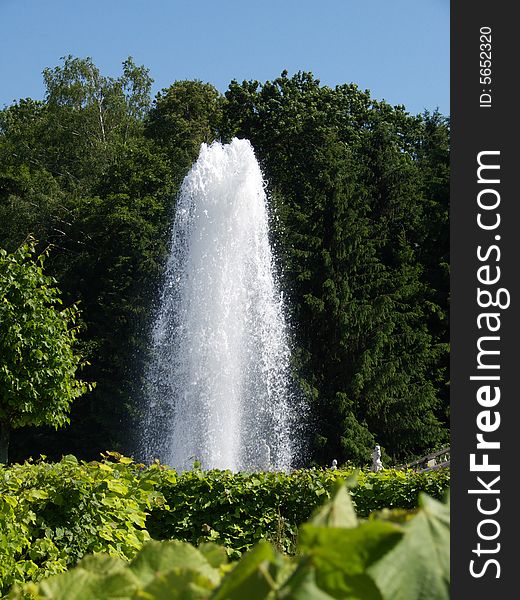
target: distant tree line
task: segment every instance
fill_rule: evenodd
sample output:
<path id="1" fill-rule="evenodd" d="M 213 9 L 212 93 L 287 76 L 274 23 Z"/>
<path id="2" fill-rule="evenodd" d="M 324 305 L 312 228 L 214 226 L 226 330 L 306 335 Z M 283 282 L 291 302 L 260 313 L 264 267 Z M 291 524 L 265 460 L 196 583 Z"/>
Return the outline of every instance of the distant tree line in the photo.
<path id="1" fill-rule="evenodd" d="M 89 459 L 108 449 L 130 452 L 139 428 L 142 367 L 147 353 L 149 328 L 168 247 L 168 232 L 180 183 L 198 154 L 201 143 L 241 137 L 250 138 L 268 183 L 272 208 L 272 232 L 291 321 L 294 372 L 299 388 L 311 404 L 310 448 L 313 460 L 322 465 L 336 459 L 366 464 L 375 443 L 382 445 L 385 461 L 402 461 L 445 444 L 449 434 L 448 359 L 449 245 L 448 236 L 449 171 L 449 120 L 437 112 L 411 116 L 404 108 L 377 101 L 353 84 L 325 87 L 309 73 L 283 74 L 273 82 L 232 81 L 223 96 L 212 85 L 198 81 L 178 81 L 152 98 L 149 71 L 127 59 L 119 78 L 104 77 L 90 59 L 66 57 L 58 67 L 44 70 L 45 100 L 21 99 L 0 111 L 0 247 L 13 253 L 32 234 L 47 253 L 46 272 L 56 279 L 66 305 L 78 305 L 81 313 L 78 349 L 87 364 L 80 377 L 97 386 L 73 403 L 70 426 L 58 432 L 44 427 L 28 427 L 13 434 L 11 454 L 14 461 L 43 454 L 55 459 L 68 452 Z"/>

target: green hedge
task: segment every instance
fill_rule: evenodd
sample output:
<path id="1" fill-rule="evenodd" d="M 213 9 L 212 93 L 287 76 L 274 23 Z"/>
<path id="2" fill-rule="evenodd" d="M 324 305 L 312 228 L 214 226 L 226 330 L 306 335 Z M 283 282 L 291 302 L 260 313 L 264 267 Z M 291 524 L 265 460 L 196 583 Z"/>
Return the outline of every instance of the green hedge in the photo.
<path id="1" fill-rule="evenodd" d="M 154 539 L 177 539 L 197 544 L 203 541 L 216 541 L 238 555 L 260 539 L 267 538 L 281 551 L 293 552 L 297 529 L 330 494 L 336 479 L 352 477 L 352 471 L 309 469 L 289 473 L 271 472 L 233 474 L 227 471 L 190 471 L 180 475 L 170 470 L 162 470 L 160 488 L 169 507 L 168 511 L 153 509 L 147 521 L 147 528 Z M 443 469 L 420 474 L 409 471 L 385 470 L 379 473 L 359 472 L 356 486 L 351 491 L 356 510 L 363 518 L 376 509 L 391 508 L 411 509 L 417 507 L 420 491 L 441 500 L 449 486 L 449 470 Z"/>
<path id="2" fill-rule="evenodd" d="M 339 486 L 332 499 L 319 509 L 311 520 L 299 528 L 298 553 L 292 556 L 281 554 L 264 539 L 236 562 L 229 564 L 226 549 L 210 542 L 195 547 L 185 542 L 176 541 L 148 542 L 131 562 L 101 554 L 85 557 L 74 569 L 41 582 L 14 588 L 8 597 L 13 600 L 23 600 L 28 597 L 35 600 L 109 600 L 182 600 L 256 600 L 310 598 L 323 600 L 337 598 L 372 600 L 449 600 L 450 581 L 449 542 L 450 531 L 449 506 L 421 494 L 419 510 L 405 512 L 397 510 L 377 511 L 366 521 L 357 517 L 345 485 Z"/>
<path id="3" fill-rule="evenodd" d="M 78 461 L 71 455 L 57 463 L 37 462 L 0 468 L 0 589 L 4 594 L 14 582 L 36 581 L 55 573 L 63 572 L 88 553 L 103 552 L 124 559 L 131 559 L 149 538 L 182 540 L 196 544 L 214 540 L 225 547 L 230 556 L 238 556 L 262 538 L 268 538 L 280 552 L 294 552 L 298 526 L 308 519 L 317 506 L 330 497 L 335 481 L 349 476 L 352 472 L 313 469 L 282 473 L 237 473 L 193 470 L 182 474 L 158 464 L 146 468 L 125 457 L 110 453 L 104 460 L 87 463 Z M 382 507 L 410 509 L 417 506 L 419 492 L 425 492 L 437 499 L 442 498 L 449 485 L 449 469 L 420 474 L 386 470 L 380 473 L 359 472 L 358 484 L 352 491 L 353 502 L 360 517 Z"/>

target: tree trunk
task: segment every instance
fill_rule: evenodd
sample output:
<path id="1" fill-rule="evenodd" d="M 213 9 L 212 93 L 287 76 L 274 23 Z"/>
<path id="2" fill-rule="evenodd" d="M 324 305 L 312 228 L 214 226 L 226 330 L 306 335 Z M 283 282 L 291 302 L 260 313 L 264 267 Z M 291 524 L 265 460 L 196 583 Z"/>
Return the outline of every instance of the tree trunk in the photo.
<path id="1" fill-rule="evenodd" d="M 9 444 L 10 430 L 7 424 L 0 422 L 0 463 L 7 464 L 8 460 L 8 448 Z"/>

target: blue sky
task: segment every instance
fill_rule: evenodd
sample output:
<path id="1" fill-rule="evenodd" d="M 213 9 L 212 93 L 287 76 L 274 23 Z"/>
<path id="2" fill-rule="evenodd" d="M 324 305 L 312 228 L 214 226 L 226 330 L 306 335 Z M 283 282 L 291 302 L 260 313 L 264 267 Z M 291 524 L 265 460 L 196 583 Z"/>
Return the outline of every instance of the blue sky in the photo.
<path id="1" fill-rule="evenodd" d="M 291 74 L 299 70 L 311 71 L 326 85 L 354 82 L 370 91 L 373 97 L 404 105 L 412 113 L 438 108 L 443 114 L 449 114 L 449 0 L 228 0 L 0 0 L 0 107 L 22 97 L 43 98 L 42 69 L 58 65 L 63 55 L 91 56 L 104 74 L 118 76 L 122 61 L 129 55 L 150 69 L 155 92 L 180 79 L 199 79 L 212 83 L 223 92 L 231 79 L 273 79 L 285 68 Z"/>

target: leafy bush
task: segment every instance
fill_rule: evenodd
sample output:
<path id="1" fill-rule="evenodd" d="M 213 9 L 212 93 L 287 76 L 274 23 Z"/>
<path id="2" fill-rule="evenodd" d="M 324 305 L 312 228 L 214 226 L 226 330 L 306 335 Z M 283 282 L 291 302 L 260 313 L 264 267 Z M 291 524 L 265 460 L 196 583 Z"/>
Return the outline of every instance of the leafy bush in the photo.
<path id="1" fill-rule="evenodd" d="M 296 557 L 281 556 L 268 542 L 261 541 L 235 564 L 229 566 L 224 548 L 209 543 L 203 544 L 197 549 L 185 542 L 149 542 L 130 563 L 101 554 L 84 558 L 74 570 L 44 580 L 38 585 L 30 584 L 13 590 L 9 597 L 14 600 L 30 596 L 38 600 L 110 600 L 136 600 L 143 597 L 149 600 L 202 599 L 219 600 L 313 598 L 323 600 L 337 598 L 364 600 L 418 600 L 426 597 L 430 600 L 447 600 L 449 596 L 449 508 L 425 495 L 421 497 L 421 509 L 403 516 L 402 511 L 386 511 L 363 521 L 358 520 L 346 488 L 343 484 L 338 489 L 333 499 L 317 512 L 312 520 L 300 528 L 299 551 Z"/>
<path id="2" fill-rule="evenodd" d="M 198 545 L 214 541 L 225 547 L 229 557 L 236 558 L 263 539 L 270 541 L 279 552 L 291 554 L 296 551 L 299 527 L 323 501 L 330 498 L 338 478 L 347 478 L 352 472 L 314 469 L 289 472 L 234 473 L 227 471 L 203 471 L 196 469 L 181 474 L 158 463 L 146 467 L 115 453 L 108 453 L 103 460 L 86 463 L 68 455 L 57 463 L 39 462 L 0 468 L 0 592 L 6 592 L 13 583 L 39 580 L 72 567 L 87 554 L 102 552 L 125 560 L 131 559 L 148 539 L 173 539 Z M 358 473 L 358 485 L 352 489 L 352 501 L 361 517 L 368 516 L 374 509 L 387 508 L 416 509 L 420 491 L 440 499 L 449 485 L 449 469 L 420 474 L 385 470 L 378 473 L 364 472 Z"/>
<path id="3" fill-rule="evenodd" d="M 196 544 L 202 541 L 216 541 L 230 549 L 230 553 L 237 556 L 262 538 L 268 538 L 280 551 L 293 552 L 297 529 L 330 494 L 338 477 L 348 477 L 352 471 L 306 469 L 294 471 L 288 474 L 279 472 L 243 473 L 233 474 L 228 471 L 205 471 L 195 470 L 178 474 L 171 470 L 165 469 L 157 473 L 161 480 L 158 485 L 169 507 L 167 511 L 154 509 L 147 521 L 147 528 L 154 539 L 174 538 Z M 352 491 L 353 502 L 359 514 L 364 517 L 376 509 L 389 508 L 411 509 L 417 507 L 419 493 L 424 492 L 440 500 L 449 486 L 449 470 L 443 469 L 420 474 L 410 471 L 385 470 L 379 473 L 361 472 L 358 476 L 358 484 Z"/>
<path id="4" fill-rule="evenodd" d="M 154 483 L 146 470 L 140 470 L 131 464 L 132 460 L 121 456 L 117 463 L 106 460 L 101 462 L 79 463 L 74 456 L 66 456 L 58 463 L 27 463 L 0 469 L 0 590 L 6 590 L 12 583 L 39 579 L 50 574 L 61 572 L 74 565 L 87 553 L 102 551 L 114 556 L 130 559 L 150 537 L 145 527 L 146 516 L 151 507 L 163 502 L 162 496 L 154 491 Z"/>
<path id="5" fill-rule="evenodd" d="M 367 471 L 359 473 L 358 480 L 358 485 L 352 489 L 352 495 L 356 509 L 359 515 L 366 517 L 373 511 L 385 508 L 396 508 L 411 509 L 417 507 L 420 492 L 425 493 L 434 498 L 439 500 L 443 498 L 450 484 L 450 468 L 442 468 L 437 470 L 419 473 L 410 470 L 404 471 L 392 469 L 386 469 L 377 473 Z"/>

